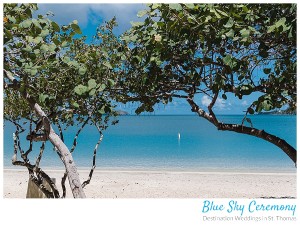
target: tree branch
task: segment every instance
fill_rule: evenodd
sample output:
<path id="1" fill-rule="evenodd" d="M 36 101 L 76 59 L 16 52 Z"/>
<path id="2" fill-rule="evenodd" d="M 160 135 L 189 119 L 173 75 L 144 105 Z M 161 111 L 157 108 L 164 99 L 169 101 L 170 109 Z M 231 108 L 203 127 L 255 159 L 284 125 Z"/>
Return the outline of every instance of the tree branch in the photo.
<path id="1" fill-rule="evenodd" d="M 82 187 L 83 188 L 88 184 L 89 184 L 93 174 L 94 170 L 96 167 L 96 156 L 98 148 L 101 142 L 102 142 L 103 136 L 101 129 L 97 126 L 97 128 L 100 134 L 100 137 L 97 143 L 96 144 L 95 149 L 94 147 L 93 160 L 92 169 L 90 171 L 89 176 L 87 180 L 83 182 Z"/>
<path id="2" fill-rule="evenodd" d="M 81 127 L 77 132 L 74 138 L 73 145 L 70 151 L 70 153 L 74 153 L 73 152 L 75 149 L 77 145 L 77 139 L 79 135 L 83 129 L 90 119 L 90 117 L 88 117 L 84 122 Z"/>
<path id="3" fill-rule="evenodd" d="M 284 151 L 295 164 L 295 167 L 297 164 L 297 152 L 295 148 L 290 145 L 284 140 L 274 135 L 270 134 L 263 130 L 261 130 L 254 128 L 236 124 L 232 124 L 220 123 L 215 124 L 215 122 L 213 118 L 196 104 L 193 100 L 192 98 L 188 98 L 187 100 L 191 107 L 193 112 L 196 112 L 199 116 L 204 118 L 208 121 L 216 126 L 218 130 L 227 131 L 233 131 L 233 132 L 245 134 L 257 137 L 265 140 L 275 145 Z"/>
<path id="4" fill-rule="evenodd" d="M 208 106 L 208 108 L 210 115 L 211 116 L 213 121 L 216 126 L 219 122 L 216 117 L 212 109 L 218 97 L 218 92 L 216 93 L 215 94 L 211 102 Z"/>

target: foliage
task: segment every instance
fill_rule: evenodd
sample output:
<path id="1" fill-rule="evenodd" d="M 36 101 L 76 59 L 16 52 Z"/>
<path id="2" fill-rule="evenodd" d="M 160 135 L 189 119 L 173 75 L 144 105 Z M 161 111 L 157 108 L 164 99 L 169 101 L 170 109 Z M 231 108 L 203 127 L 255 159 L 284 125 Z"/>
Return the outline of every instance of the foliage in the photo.
<path id="1" fill-rule="evenodd" d="M 38 8 L 36 4 L 4 4 L 4 70 L 16 77 L 21 86 L 17 91 L 8 87 L 12 83 L 4 77 L 5 81 L 4 115 L 6 119 L 17 120 L 24 118 L 31 118 L 30 109 L 20 94 L 24 90 L 32 96 L 53 120 L 73 126 L 75 119 L 81 124 L 88 115 L 95 123 L 102 124 L 104 129 L 109 116 L 115 114 L 110 90 L 114 86 L 116 77 L 114 72 L 119 66 L 114 50 L 119 44 L 112 31 L 116 23 L 114 19 L 98 29 L 98 33 L 92 44 L 85 44 L 85 37 L 80 37 L 81 31 L 76 20 L 67 25 L 60 26 L 46 16 L 39 15 L 34 19 L 31 13 Z M 104 121 L 102 115 L 106 117 Z"/>
<path id="2" fill-rule="evenodd" d="M 250 105 L 247 112 L 252 114 L 263 110 L 267 111 L 281 107 L 287 104 L 292 108 L 296 108 L 296 5 L 292 4 L 161 4 L 150 4 L 149 8 L 140 12 L 139 16 L 144 16 L 144 22 L 133 23 L 133 27 L 123 36 L 123 40 L 133 46 L 130 50 L 130 58 L 127 67 L 129 72 L 125 83 L 130 93 L 142 99 L 142 105 L 137 109 L 137 113 L 153 110 L 153 105 L 160 101 L 166 103 L 172 100 L 172 96 L 202 94 L 212 96 L 221 94 L 223 99 L 227 100 L 227 93 L 232 93 L 240 99 L 255 92 L 260 92 L 260 97 Z"/>
<path id="3" fill-rule="evenodd" d="M 14 165 L 26 166 L 29 172 L 30 178 L 43 192 L 48 197 L 60 197 L 57 189 L 47 174 L 43 172 L 39 166 L 44 150 L 46 141 L 50 140 L 65 166 L 66 172 L 62 179 L 63 198 L 65 194 L 65 181 L 68 176 L 71 189 L 74 197 L 85 197 L 82 188 L 89 183 L 95 168 L 96 153 L 103 136 L 102 131 L 106 129 L 110 123 L 114 125 L 118 121 L 109 119 L 115 115 L 114 90 L 118 76 L 118 72 L 122 66 L 121 61 L 120 42 L 113 33 L 113 29 L 116 25 L 116 19 L 111 20 L 99 27 L 92 43 L 85 43 L 86 39 L 82 34 L 76 20 L 69 24 L 61 26 L 49 19 L 49 15 L 33 17 L 33 12 L 38 9 L 36 4 L 4 4 L 4 79 L 4 118 L 16 124 L 16 131 L 14 135 L 14 153 L 12 161 Z M 78 135 L 87 124 L 91 124 L 98 129 L 100 137 L 94 148 L 93 163 L 89 178 L 80 185 L 80 180 L 71 154 L 76 148 Z M 63 142 L 63 129 L 76 124 L 78 128 L 71 150 L 67 148 Z M 26 138 L 30 143 L 26 153 L 20 145 L 19 134 L 25 131 L 24 126 L 29 120 L 29 129 Z M 41 141 L 40 152 L 34 165 L 29 160 L 28 155 L 33 149 L 33 141 Z M 60 139 L 52 128 L 51 124 L 56 124 L 60 133 Z M 52 192 L 44 188 L 43 181 L 45 181 L 51 186 Z M 16 152 L 20 152 L 23 161 L 18 161 Z M 37 128 L 32 129 L 33 122 Z"/>

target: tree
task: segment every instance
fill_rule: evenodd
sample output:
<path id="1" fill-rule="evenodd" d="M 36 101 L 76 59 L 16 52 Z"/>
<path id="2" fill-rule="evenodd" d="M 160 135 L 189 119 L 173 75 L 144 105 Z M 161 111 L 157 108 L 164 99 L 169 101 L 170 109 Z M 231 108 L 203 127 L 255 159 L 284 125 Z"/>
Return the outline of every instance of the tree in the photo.
<path id="1" fill-rule="evenodd" d="M 106 129 L 109 124 L 114 124 L 118 122 L 109 118 L 116 115 L 114 108 L 113 96 L 110 90 L 115 86 L 116 72 L 121 65 L 119 59 L 122 54 L 116 50 L 121 46 L 119 40 L 111 33 L 116 23 L 115 18 L 98 28 L 96 36 L 91 44 L 85 44 L 85 37 L 80 37 L 81 31 L 76 21 L 64 26 L 60 26 L 49 18 L 49 14 L 44 16 L 38 15 L 36 19 L 32 15 L 38 8 L 36 4 L 4 4 L 4 44 L 3 48 L 4 58 L 4 119 L 12 122 L 17 127 L 14 136 L 14 154 L 12 160 L 13 164 L 27 167 L 31 180 L 49 197 L 60 197 L 58 190 L 47 174 L 40 168 L 39 164 L 42 157 L 46 141 L 50 141 L 65 166 L 66 171 L 62 179 L 63 198 L 65 195 L 65 181 L 67 176 L 74 198 L 85 197 L 83 187 L 89 183 L 95 168 L 95 160 L 98 147 L 103 137 L 102 131 Z M 96 144 L 93 157 L 93 165 L 89 177 L 85 182 L 81 183 L 78 174 L 72 155 L 77 145 L 77 137 L 87 124 L 95 126 L 99 132 L 99 140 Z M 79 127 L 70 150 L 64 143 L 63 130 L 75 125 Z M 31 163 L 28 156 L 38 143 L 42 143 L 40 147 L 40 152 L 35 163 Z M 29 142 L 29 149 L 25 151 L 20 144 L 19 134 L 26 131 L 28 132 L 26 137 Z M 49 183 L 51 191 L 46 189 L 43 182 Z M 55 133 L 54 126 L 59 130 L 60 136 Z M 18 160 L 18 153 L 22 160 Z"/>
<path id="2" fill-rule="evenodd" d="M 125 77 L 120 83 L 124 86 L 127 92 L 120 101 L 141 101 L 141 105 L 135 112 L 153 111 L 153 106 L 161 101 L 165 104 L 172 101 L 173 97 L 186 99 L 191 108 L 191 110 L 214 125 L 218 130 L 235 132 L 254 136 L 265 140 L 281 148 L 292 160 L 296 165 L 296 150 L 284 140 L 269 133 L 254 127 L 248 114 L 280 108 L 288 104 L 291 109 L 296 109 L 296 4 L 154 4 L 150 4 L 148 9 L 139 12 L 138 16 L 145 17 L 143 22 L 132 23 L 133 27 L 123 36 L 123 40 L 127 42 L 130 47 L 127 52 L 128 58 Z M 260 97 L 249 105 L 241 124 L 231 124 L 220 122 L 214 112 L 214 106 L 220 95 L 225 101 L 229 92 L 239 99 L 256 92 L 260 93 Z M 193 98 L 197 95 L 207 95 L 211 100 L 206 111 L 199 106 Z M 252 126 L 245 126 L 246 121 Z"/>

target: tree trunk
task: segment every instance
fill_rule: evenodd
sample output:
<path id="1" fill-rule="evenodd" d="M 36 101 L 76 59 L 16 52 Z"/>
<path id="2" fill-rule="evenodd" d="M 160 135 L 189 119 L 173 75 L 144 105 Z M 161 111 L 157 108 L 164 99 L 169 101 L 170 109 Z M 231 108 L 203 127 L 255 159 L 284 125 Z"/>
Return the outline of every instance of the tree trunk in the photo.
<path id="1" fill-rule="evenodd" d="M 46 121 L 49 121 L 45 113 L 32 97 L 24 90 L 20 91 L 20 85 L 18 81 L 10 74 L 4 69 L 4 75 L 12 82 L 11 87 L 19 91 L 29 104 L 31 109 L 35 111 L 37 116 L 43 121 L 44 125 L 48 127 L 48 138 L 50 141 L 56 148 L 65 166 L 68 177 L 69 182 L 74 198 L 85 198 L 85 194 L 81 185 L 78 172 L 76 167 L 72 156 L 68 148 L 60 138 L 55 132 L 52 127 L 50 123 L 49 124 L 45 124 Z M 45 121 L 44 118 L 47 118 Z"/>
<path id="2" fill-rule="evenodd" d="M 67 147 L 57 134 L 56 134 L 51 125 L 50 126 L 50 130 L 49 135 L 48 137 L 51 143 L 56 147 L 59 154 L 65 166 L 67 173 L 69 182 L 73 195 L 74 198 L 85 198 L 85 194 L 81 185 L 80 178 L 79 180 L 79 175 L 72 156 L 68 148 Z M 33 100 L 30 96 L 26 95 L 26 99 L 27 99 L 31 107 L 36 113 L 40 118 L 46 117 L 46 115 L 39 105 L 35 102 Z"/>
<path id="3" fill-rule="evenodd" d="M 85 198 L 85 194 L 82 188 L 78 172 L 71 154 L 66 146 L 61 140 L 60 138 L 54 131 L 51 126 L 49 137 L 50 142 L 57 148 L 66 169 L 69 182 L 73 195 L 74 198 Z"/>
<path id="4" fill-rule="evenodd" d="M 268 133 L 263 130 L 259 130 L 255 128 L 245 126 L 236 124 L 230 124 L 220 123 L 214 116 L 207 113 L 202 109 L 194 102 L 192 98 L 187 98 L 187 100 L 191 107 L 193 112 L 196 112 L 199 116 L 204 118 L 217 127 L 218 130 L 227 131 L 231 131 L 235 132 L 249 135 L 257 137 L 267 141 L 275 145 L 284 151 L 295 164 L 296 167 L 297 165 L 297 153 L 296 149 L 289 144 L 284 140 L 274 135 Z"/>

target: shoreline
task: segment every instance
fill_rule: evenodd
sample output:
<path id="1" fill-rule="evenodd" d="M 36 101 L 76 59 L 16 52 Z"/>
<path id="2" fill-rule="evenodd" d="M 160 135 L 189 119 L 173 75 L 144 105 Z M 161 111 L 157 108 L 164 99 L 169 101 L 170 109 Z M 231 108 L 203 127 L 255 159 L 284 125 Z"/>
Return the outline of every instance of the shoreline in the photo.
<path id="1" fill-rule="evenodd" d="M 214 175 L 212 174 L 220 175 L 224 174 L 225 175 L 243 175 L 241 174 L 250 175 L 275 175 L 273 176 L 280 175 L 297 175 L 297 171 L 293 172 L 289 171 L 284 172 L 279 170 L 278 171 L 270 172 L 263 172 L 254 170 L 252 171 L 247 172 L 246 170 L 229 170 L 223 171 L 217 170 L 213 171 L 209 170 L 198 171 L 188 170 L 174 170 L 164 169 L 166 170 L 158 169 L 131 169 L 107 168 L 103 169 L 95 168 L 94 173 L 98 172 L 109 173 L 156 173 L 177 174 L 193 174 L 210 175 L 208 174 Z M 66 171 L 62 168 L 48 167 L 44 168 L 41 169 L 46 172 L 62 172 Z M 24 172 L 28 170 L 24 168 L 23 168 L 4 168 L 3 171 L 9 171 Z M 84 168 L 81 167 L 77 168 L 78 173 L 79 172 L 90 172 L 91 169 L 83 167 Z"/>
<path id="2" fill-rule="evenodd" d="M 297 173 L 282 173 L 224 172 L 200 172 L 178 171 L 155 171 L 107 170 L 95 169 L 91 182 L 84 188 L 87 198 L 297 198 Z M 27 170 L 18 168 L 16 169 L 9 169 L 5 168 L 3 171 L 3 198 L 26 198 L 28 182 L 28 174 Z M 49 176 L 56 179 L 57 188 L 61 192 L 61 186 L 60 184 L 64 171 L 55 169 L 49 170 L 45 170 Z M 90 170 L 78 169 L 81 182 L 87 179 Z M 66 182 L 67 194 L 66 198 L 72 198 L 72 194 L 67 180 Z"/>

